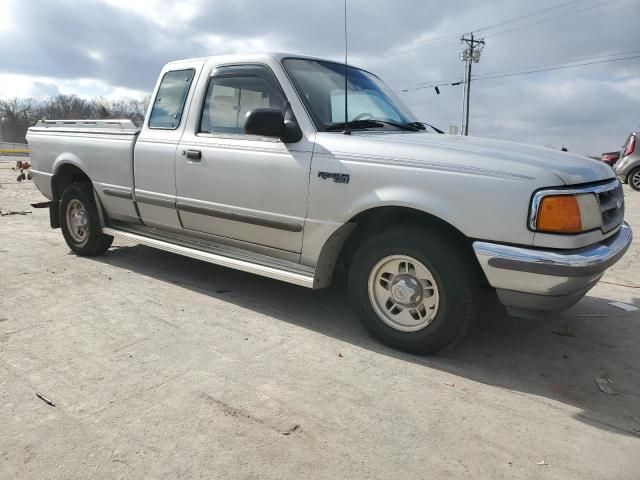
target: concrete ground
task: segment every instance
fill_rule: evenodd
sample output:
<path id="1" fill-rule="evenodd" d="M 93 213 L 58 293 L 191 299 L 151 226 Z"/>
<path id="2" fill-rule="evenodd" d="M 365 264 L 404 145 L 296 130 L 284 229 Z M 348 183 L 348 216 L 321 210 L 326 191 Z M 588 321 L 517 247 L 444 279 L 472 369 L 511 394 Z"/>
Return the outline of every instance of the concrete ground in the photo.
<path id="1" fill-rule="evenodd" d="M 640 310 L 627 312 L 608 303 L 618 301 L 640 306 L 640 240 L 579 304 L 564 314 L 537 321 L 510 318 L 497 310 L 485 314 L 466 339 L 437 357 L 416 357 L 386 348 L 369 338 L 348 308 L 343 285 L 316 292 L 135 245 L 119 243 L 101 258 L 80 258 L 70 253 L 59 230 L 49 229 L 47 211 L 30 208 L 29 203 L 43 200 L 31 182 L 16 183 L 12 159 L 0 159 L 0 207 L 3 213 L 26 210 L 32 214 L 0 216 L 0 478 L 133 478 L 425 478 L 640 479 Z M 640 233 L 640 194 L 625 187 L 628 220 Z M 55 407 L 36 397 L 42 393 Z"/>

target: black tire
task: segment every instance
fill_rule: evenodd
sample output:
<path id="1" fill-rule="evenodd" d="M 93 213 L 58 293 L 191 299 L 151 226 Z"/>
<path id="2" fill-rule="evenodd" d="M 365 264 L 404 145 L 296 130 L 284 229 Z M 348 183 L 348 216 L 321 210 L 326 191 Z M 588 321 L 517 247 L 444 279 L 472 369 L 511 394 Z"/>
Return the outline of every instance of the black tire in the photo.
<path id="1" fill-rule="evenodd" d="M 454 343 L 464 335 L 475 316 L 479 307 L 479 280 L 476 267 L 470 253 L 446 234 L 436 228 L 402 226 L 385 231 L 370 238 L 359 247 L 352 260 L 349 275 L 349 291 L 352 304 L 364 326 L 372 335 L 383 343 L 394 348 L 412 353 L 423 354 L 435 353 Z M 394 328 L 384 321 L 374 308 L 369 293 L 369 277 L 378 263 L 389 257 L 398 255 L 411 257 L 424 265 L 430 272 L 435 280 L 439 295 L 439 302 L 435 315 L 427 326 L 419 330 L 408 332 Z"/>
<path id="2" fill-rule="evenodd" d="M 640 191 L 640 167 L 637 168 L 631 171 L 627 177 L 627 182 L 633 190 Z"/>
<path id="3" fill-rule="evenodd" d="M 62 232 L 66 242 L 73 252 L 82 256 L 95 256 L 104 253 L 111 245 L 113 241 L 113 237 L 103 233 L 101 227 L 96 204 L 94 199 L 92 186 L 88 183 L 79 183 L 70 185 L 63 193 L 60 201 L 59 214 L 59 219 Z M 78 201 L 84 208 L 87 214 L 86 232 L 82 241 L 77 240 L 78 234 L 72 234 L 71 230 L 73 226 L 69 224 L 70 221 L 67 214 L 69 206 L 72 202 L 76 206 Z"/>

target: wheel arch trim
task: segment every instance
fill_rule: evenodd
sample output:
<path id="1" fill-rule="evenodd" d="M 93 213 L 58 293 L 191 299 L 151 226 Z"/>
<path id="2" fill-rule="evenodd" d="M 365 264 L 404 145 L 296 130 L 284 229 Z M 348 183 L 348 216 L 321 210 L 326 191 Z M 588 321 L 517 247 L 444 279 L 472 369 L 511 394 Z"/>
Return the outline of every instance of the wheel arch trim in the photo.
<path id="1" fill-rule="evenodd" d="M 71 153 L 63 153 L 58 156 L 54 162 L 52 169 L 51 184 L 51 189 L 54 200 L 59 201 L 63 192 L 58 192 L 56 184 L 59 178 L 60 173 L 66 168 L 73 167 L 78 170 L 88 178 L 91 180 L 91 178 L 88 174 L 83 162 L 75 155 Z"/>
<path id="2" fill-rule="evenodd" d="M 418 217 L 422 216 L 426 219 L 432 219 L 442 223 L 465 238 L 467 237 L 463 232 L 452 223 L 446 219 L 422 208 L 417 208 L 416 205 L 410 202 L 377 202 L 379 203 L 361 209 L 355 213 L 351 213 L 351 217 L 344 223 L 334 228 L 323 243 L 317 258 L 316 265 L 316 275 L 315 288 L 323 288 L 329 286 L 336 266 L 345 246 L 358 226 L 360 220 L 367 214 L 375 215 L 376 210 L 381 216 L 386 209 L 401 209 L 405 211 L 409 214 L 415 213 Z"/>

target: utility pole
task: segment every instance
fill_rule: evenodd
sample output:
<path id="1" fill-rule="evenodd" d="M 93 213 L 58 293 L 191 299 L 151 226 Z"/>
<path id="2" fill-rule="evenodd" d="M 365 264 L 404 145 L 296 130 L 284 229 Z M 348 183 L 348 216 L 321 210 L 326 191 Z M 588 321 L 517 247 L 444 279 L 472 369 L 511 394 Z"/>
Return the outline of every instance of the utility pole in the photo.
<path id="1" fill-rule="evenodd" d="M 461 129 L 461 134 L 467 136 L 469 128 L 469 117 L 470 95 L 471 81 L 472 63 L 478 63 L 485 44 L 484 39 L 476 40 L 473 33 L 470 33 L 469 38 L 462 37 L 461 41 L 464 45 L 464 49 L 460 55 L 461 61 L 465 62 L 464 90 Z"/>

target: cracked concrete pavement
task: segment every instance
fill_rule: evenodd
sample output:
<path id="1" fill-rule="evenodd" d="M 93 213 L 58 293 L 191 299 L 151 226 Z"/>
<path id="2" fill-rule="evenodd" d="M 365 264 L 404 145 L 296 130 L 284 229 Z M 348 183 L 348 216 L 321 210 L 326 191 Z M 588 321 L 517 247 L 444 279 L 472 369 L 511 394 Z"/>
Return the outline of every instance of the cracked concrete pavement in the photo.
<path id="1" fill-rule="evenodd" d="M 47 211 L 32 209 L 29 203 L 44 200 L 31 182 L 16 183 L 13 159 L 0 157 L 0 208 L 3 212 L 27 210 L 32 214 L 0 216 L 0 478 L 381 478 L 637 479 L 640 475 L 640 310 L 628 312 L 608 304 L 615 300 L 640 307 L 640 244 L 637 240 L 629 252 L 580 303 L 566 313 L 535 321 L 510 318 L 497 308 L 486 312 L 465 339 L 439 356 L 417 357 L 388 349 L 369 338 L 348 308 L 342 279 L 331 289 L 316 292 L 117 240 L 106 256 L 82 259 L 70 253 L 59 230 L 50 230 Z M 628 221 L 640 233 L 640 194 L 625 187 Z M 36 397 L 36 392 L 53 401 L 55 408 Z"/>

